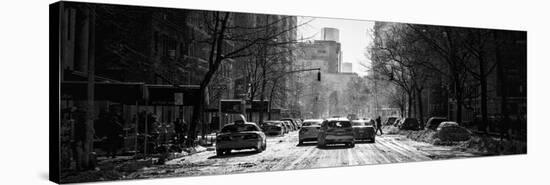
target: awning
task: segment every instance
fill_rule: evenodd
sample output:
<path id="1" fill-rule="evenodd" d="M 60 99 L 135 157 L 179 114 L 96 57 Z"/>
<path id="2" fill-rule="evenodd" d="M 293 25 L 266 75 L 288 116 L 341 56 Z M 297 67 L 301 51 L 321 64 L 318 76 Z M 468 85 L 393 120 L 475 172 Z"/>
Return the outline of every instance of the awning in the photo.
<path id="1" fill-rule="evenodd" d="M 161 85 L 145 84 L 146 92 L 145 101 L 150 105 L 176 105 L 176 97 L 175 99 L 176 94 L 181 93 L 183 100 L 181 105 L 186 106 L 190 106 L 195 104 L 199 102 L 200 97 L 199 92 L 199 85 Z"/>
<path id="2" fill-rule="evenodd" d="M 127 104 L 134 104 L 138 101 L 144 99 L 144 83 L 117 82 L 112 83 L 110 82 L 94 82 L 94 99 L 97 100 L 112 101 Z M 60 91 L 61 95 L 61 99 L 83 100 L 87 100 L 87 87 L 88 83 L 85 81 L 66 81 L 61 83 L 61 87 Z"/>
<path id="3" fill-rule="evenodd" d="M 125 104 L 156 105 L 177 105 L 175 97 L 177 93 L 183 100 L 181 105 L 186 106 L 191 106 L 199 101 L 199 85 L 159 85 L 134 82 L 94 82 L 94 99 L 101 101 L 111 101 Z M 61 83 L 61 99 L 82 100 L 87 100 L 87 87 L 88 83 L 85 81 L 66 81 Z"/>

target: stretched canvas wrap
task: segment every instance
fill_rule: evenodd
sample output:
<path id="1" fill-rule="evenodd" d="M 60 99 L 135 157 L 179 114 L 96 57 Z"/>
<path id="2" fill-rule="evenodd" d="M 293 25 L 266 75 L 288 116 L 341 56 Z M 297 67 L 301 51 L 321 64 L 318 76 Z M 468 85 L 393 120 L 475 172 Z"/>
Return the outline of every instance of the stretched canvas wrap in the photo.
<path id="1" fill-rule="evenodd" d="M 51 74 L 50 179 L 58 183 L 68 183 L 226 174 L 394 163 L 519 154 L 526 154 L 527 122 L 527 31 L 519 31 L 311 17 L 303 16 L 197 10 L 72 2 L 63 1 L 50 5 L 50 68 Z"/>

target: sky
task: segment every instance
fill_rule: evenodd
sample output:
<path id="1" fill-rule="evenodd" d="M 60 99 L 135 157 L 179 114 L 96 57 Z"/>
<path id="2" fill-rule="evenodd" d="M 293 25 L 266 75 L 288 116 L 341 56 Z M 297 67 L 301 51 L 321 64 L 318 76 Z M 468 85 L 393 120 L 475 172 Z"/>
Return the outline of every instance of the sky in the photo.
<path id="1" fill-rule="evenodd" d="M 367 74 L 366 69 L 360 64 L 362 63 L 368 65 L 370 64 L 370 60 L 365 56 L 366 47 L 372 42 L 372 38 L 371 34 L 374 23 L 373 21 L 367 21 L 344 19 L 317 18 L 307 17 L 298 17 L 298 24 L 308 23 L 298 28 L 298 38 L 310 38 L 310 40 L 320 40 L 321 30 L 324 27 L 329 27 L 338 29 L 340 34 L 339 38 L 342 48 L 343 55 L 342 60 L 343 63 L 352 63 L 352 71 L 357 73 L 362 76 Z"/>

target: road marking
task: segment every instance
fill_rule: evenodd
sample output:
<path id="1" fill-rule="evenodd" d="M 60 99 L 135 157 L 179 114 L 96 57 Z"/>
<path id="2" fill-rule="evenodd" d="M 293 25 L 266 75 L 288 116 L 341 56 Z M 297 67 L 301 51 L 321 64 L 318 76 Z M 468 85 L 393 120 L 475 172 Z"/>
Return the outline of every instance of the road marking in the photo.
<path id="1" fill-rule="evenodd" d="M 351 150 L 353 149 L 349 148 L 347 149 L 348 159 L 348 165 L 355 165 L 353 163 L 353 159 Z"/>

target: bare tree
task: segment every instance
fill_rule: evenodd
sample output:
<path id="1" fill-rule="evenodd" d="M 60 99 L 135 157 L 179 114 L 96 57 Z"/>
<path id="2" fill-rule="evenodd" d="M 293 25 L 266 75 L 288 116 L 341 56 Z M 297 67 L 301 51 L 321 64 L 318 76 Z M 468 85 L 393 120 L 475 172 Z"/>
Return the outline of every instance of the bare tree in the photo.
<path id="1" fill-rule="evenodd" d="M 202 122 L 201 118 L 204 111 L 207 89 L 218 69 L 223 62 L 229 59 L 234 59 L 253 56 L 257 54 L 252 48 L 257 47 L 264 43 L 275 40 L 281 36 L 295 30 L 300 25 L 294 25 L 273 31 L 268 31 L 282 20 L 275 21 L 264 24 L 260 24 L 248 26 L 237 25 L 233 24 L 234 13 L 226 12 L 216 12 L 205 13 L 204 20 L 204 24 L 207 28 L 209 37 L 206 41 L 209 47 L 208 69 L 200 83 L 199 92 L 200 98 L 199 102 L 193 106 L 192 120 L 189 129 L 188 138 L 186 144 L 191 147 L 196 136 L 196 126 Z M 271 43 L 276 45 L 282 43 Z"/>

